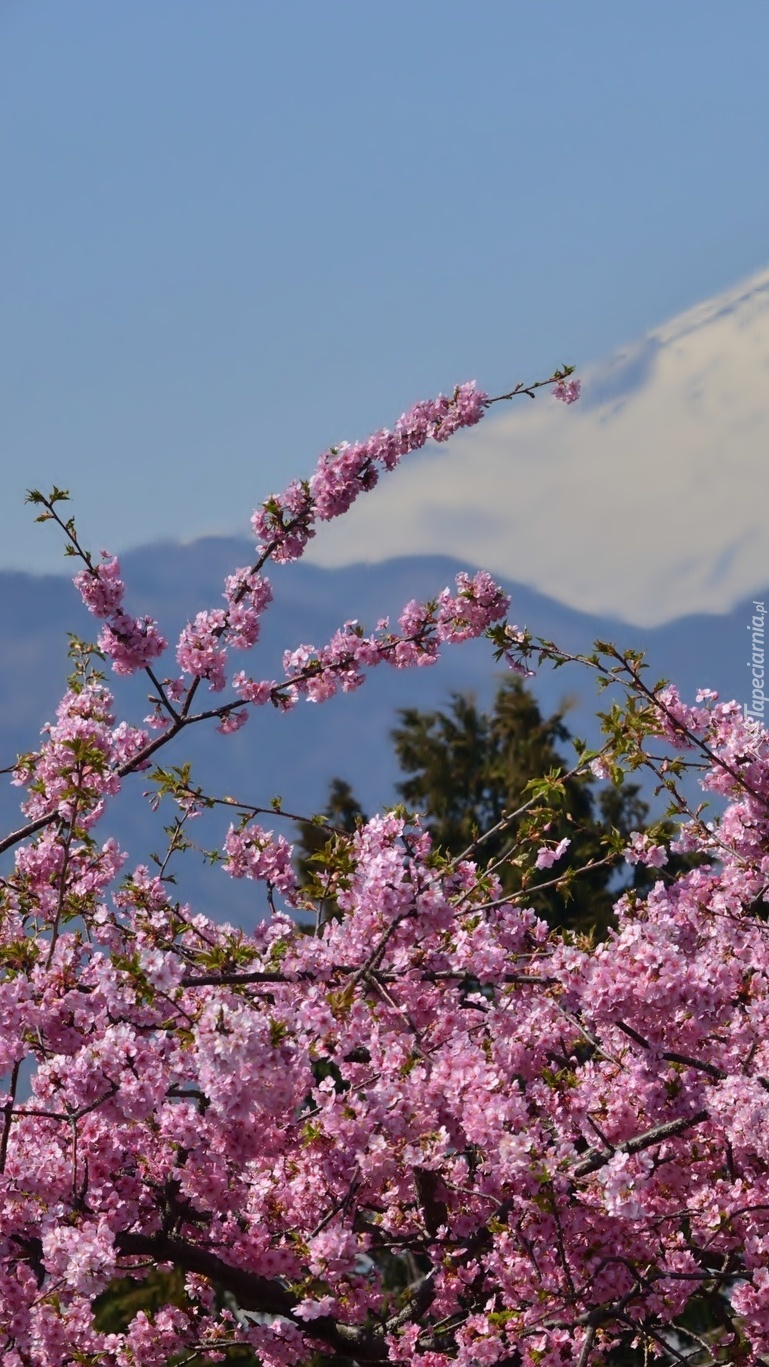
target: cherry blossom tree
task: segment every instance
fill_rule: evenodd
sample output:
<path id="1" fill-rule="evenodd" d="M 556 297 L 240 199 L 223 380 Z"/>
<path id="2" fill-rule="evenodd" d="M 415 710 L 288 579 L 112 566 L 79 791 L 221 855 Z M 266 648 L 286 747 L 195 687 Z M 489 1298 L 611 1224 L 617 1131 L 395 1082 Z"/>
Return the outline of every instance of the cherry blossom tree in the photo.
<path id="1" fill-rule="evenodd" d="M 231 652 L 254 648 L 272 593 L 263 568 L 298 558 L 319 522 L 341 514 L 406 454 L 481 420 L 492 401 L 472 384 L 404 414 L 392 430 L 324 453 L 312 478 L 267 501 L 255 515 L 256 558 L 225 581 L 223 607 L 200 612 L 181 632 L 173 675 L 164 674 L 165 640 L 157 623 L 128 613 L 118 560 L 84 549 L 60 489 L 30 495 L 43 520 L 58 523 L 80 567 L 74 583 L 102 625 L 97 648 L 79 643 L 69 687 L 36 753 L 18 757 L 12 780 L 25 790 L 22 824 L 0 842 L 10 861 L 0 884 L 0 1073 L 0 1348 L 7 1367 L 159 1367 L 168 1361 L 303 1364 L 313 1357 L 364 1364 L 580 1366 L 631 1351 L 671 1361 L 759 1363 L 769 1354 L 769 949 L 763 909 L 769 884 L 769 738 L 759 723 L 706 691 L 687 706 L 673 687 L 647 683 L 641 657 L 601 645 L 577 662 L 613 692 L 601 752 L 581 752 L 574 770 L 618 781 L 624 770 L 650 769 L 679 817 L 675 841 L 655 830 L 607 837 L 604 856 L 657 871 L 651 892 L 618 900 L 615 929 L 603 943 L 548 928 L 529 907 L 532 891 L 556 885 L 568 839 L 549 835 L 569 775 L 554 770 L 530 786 L 496 828 L 516 835 L 489 863 L 482 833 L 458 856 L 441 853 L 414 815 L 397 808 L 350 831 L 329 829 L 326 859 L 309 884 L 299 883 L 281 821 L 294 815 L 201 791 L 186 764 L 158 768 L 156 756 L 191 726 L 215 724 L 226 737 L 268 702 L 279 712 L 359 687 L 372 666 L 429 666 L 445 645 L 486 634 L 498 658 L 520 672 L 567 656 L 505 620 L 509 601 L 488 574 L 462 575 L 430 603 L 407 603 L 395 628 L 346 622 L 325 646 L 298 645 L 274 679 L 231 668 Z M 264 885 L 267 916 L 252 935 L 175 900 L 168 864 L 186 847 L 188 825 L 203 808 L 223 812 L 222 869 Z M 111 798 L 136 777 L 176 810 L 165 859 L 149 868 L 96 833 Z M 137 1311 L 118 1331 L 99 1322 L 99 1297 L 117 1276 L 140 1282 L 161 1268 L 174 1291 L 158 1309 Z M 120 720 L 101 662 L 119 676 L 146 672 L 152 710 L 141 728 Z M 688 806 L 681 778 L 694 768 L 724 808 L 720 817 Z M 579 388 L 566 367 L 542 383 L 513 389 L 505 399 L 546 386 L 571 403 Z M 705 861 L 673 877 L 666 872 L 669 846 Z M 518 861 L 517 892 L 504 892 L 498 872 L 506 859 Z"/>

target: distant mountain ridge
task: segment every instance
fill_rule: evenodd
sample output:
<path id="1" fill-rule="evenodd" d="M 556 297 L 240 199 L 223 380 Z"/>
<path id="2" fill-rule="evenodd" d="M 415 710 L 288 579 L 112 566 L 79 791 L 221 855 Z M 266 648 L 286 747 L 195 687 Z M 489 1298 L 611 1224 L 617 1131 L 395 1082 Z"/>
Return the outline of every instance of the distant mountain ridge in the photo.
<path id="1" fill-rule="evenodd" d="M 192 757 L 195 771 L 213 793 L 232 794 L 263 805 L 280 793 L 286 808 L 308 814 L 322 807 L 332 775 L 347 777 L 369 812 L 393 800 L 397 771 L 388 737 L 400 706 L 441 707 L 453 691 L 472 691 L 484 705 L 491 699 L 499 672 L 487 642 L 448 647 L 437 666 L 404 672 L 379 666 L 360 690 L 319 706 L 304 702 L 286 716 L 267 708 L 256 711 L 243 731 L 224 739 L 205 726 L 193 729 L 158 759 L 172 765 Z M 321 645 L 343 621 L 354 617 L 371 627 L 385 614 L 395 619 L 406 600 L 435 596 L 465 565 L 446 557 L 412 557 L 379 564 L 326 569 L 304 563 L 270 570 L 276 601 L 264 616 L 262 640 L 242 661 L 252 674 L 279 678 L 282 651 L 303 642 Z M 0 626 L 4 643 L 0 687 L 0 766 L 38 744 L 40 724 L 52 717 L 68 672 L 66 631 L 94 639 L 99 625 L 85 612 L 67 577 L 0 572 Z M 512 598 L 511 619 L 571 651 L 588 651 L 596 637 L 647 650 L 653 676 L 672 677 L 687 697 L 699 686 L 716 687 L 723 695 L 747 697 L 746 628 L 752 612 L 749 602 L 728 615 L 687 617 L 661 627 L 641 630 L 611 619 L 580 613 L 519 584 L 504 582 Z M 190 613 L 219 604 L 224 576 L 251 558 L 252 543 L 235 538 L 206 538 L 184 545 L 161 543 L 127 553 L 122 559 L 129 609 L 156 617 L 172 644 Z M 545 711 L 555 710 L 567 696 L 573 701 L 566 720 L 574 733 L 596 737 L 595 710 L 601 705 L 586 670 L 544 670 L 531 684 Z M 117 802 L 103 828 L 125 842 L 135 863 L 158 845 L 159 825 L 135 796 L 140 777 Z M 196 872 L 196 893 L 210 909 L 224 894 L 229 913 L 247 919 L 253 914 L 253 890 L 225 885 L 216 869 Z M 112 679 L 121 712 L 138 722 L 147 710 L 144 682 Z M 0 810 L 5 827 L 18 822 L 19 791 L 6 783 L 0 791 Z M 163 670 L 175 671 L 170 649 Z"/>

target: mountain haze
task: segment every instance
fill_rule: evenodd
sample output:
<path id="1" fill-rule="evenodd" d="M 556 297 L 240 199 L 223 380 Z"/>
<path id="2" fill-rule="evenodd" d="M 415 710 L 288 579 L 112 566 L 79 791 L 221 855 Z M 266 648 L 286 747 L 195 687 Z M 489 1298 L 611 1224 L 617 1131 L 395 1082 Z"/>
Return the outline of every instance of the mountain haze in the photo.
<path id="1" fill-rule="evenodd" d="M 159 759 L 169 765 L 193 759 L 193 773 L 213 794 L 232 794 L 263 806 L 280 793 L 286 808 L 306 815 L 322 807 L 332 775 L 348 778 L 368 812 L 395 800 L 396 767 L 388 738 L 399 707 L 442 707 L 453 691 L 472 691 L 483 705 L 489 703 L 499 674 L 487 642 L 450 647 L 435 667 L 405 671 L 381 667 L 372 671 L 362 689 L 318 706 L 304 702 L 286 716 L 268 707 L 254 712 L 244 730 L 224 739 L 207 726 L 193 729 Z M 243 662 L 256 676 L 280 678 L 281 651 L 303 642 L 321 645 L 342 621 L 354 616 L 370 627 L 388 612 L 394 619 L 410 597 L 432 598 L 464 565 L 444 557 L 424 557 L 328 570 L 303 563 L 272 570 L 276 602 L 265 615 L 262 640 Z M 0 768 L 39 743 L 40 724 L 52 718 L 68 672 L 66 630 L 91 639 L 97 630 L 67 578 L 0 572 L 0 626 L 5 644 L 0 679 Z M 642 632 L 611 618 L 580 613 L 519 584 L 507 582 L 513 620 L 570 651 L 588 651 L 596 637 L 647 650 L 653 676 L 674 678 L 688 698 L 698 686 L 716 687 L 725 696 L 747 697 L 746 630 L 752 610 L 748 601 L 730 614 L 694 616 Z M 207 538 L 187 545 L 159 544 L 126 554 L 122 561 L 130 610 L 155 615 L 172 642 L 190 613 L 219 602 L 224 575 L 249 560 L 251 543 L 229 538 Z M 531 683 L 546 713 L 569 701 L 568 723 L 573 732 L 597 739 L 596 709 L 601 704 L 586 671 L 576 668 L 541 672 Z M 214 914 L 250 921 L 258 910 L 253 887 L 226 883 L 219 871 L 200 867 L 190 859 L 180 888 Z M 159 823 L 136 795 L 144 780 L 136 776 L 108 813 L 103 832 L 116 834 L 137 863 L 163 840 Z M 120 714 L 139 723 L 147 710 L 144 682 L 112 680 Z M 18 824 L 20 792 L 6 781 L 0 792 L 0 812 L 5 830 Z M 222 828 L 208 825 L 203 843 L 220 845 Z M 174 670 L 170 651 L 164 669 Z"/>

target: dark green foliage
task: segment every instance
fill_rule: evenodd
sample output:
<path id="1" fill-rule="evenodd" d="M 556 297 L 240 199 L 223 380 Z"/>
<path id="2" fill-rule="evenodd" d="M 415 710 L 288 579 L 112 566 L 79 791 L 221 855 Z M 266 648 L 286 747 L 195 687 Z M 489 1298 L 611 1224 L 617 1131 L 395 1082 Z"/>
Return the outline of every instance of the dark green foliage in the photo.
<path id="1" fill-rule="evenodd" d="M 302 881 L 307 882 L 313 870 L 312 858 L 325 850 L 334 834 L 329 828 L 348 834 L 354 833 L 358 824 L 366 819 L 349 783 L 335 776 L 330 783 L 328 800 L 324 813 L 323 824 L 309 821 L 300 824 L 301 835 L 298 850 L 297 867 Z"/>
<path id="2" fill-rule="evenodd" d="M 142 1310 L 150 1317 L 164 1306 L 175 1305 L 184 1308 L 187 1303 L 184 1284 L 184 1274 L 177 1268 L 167 1270 L 151 1269 L 144 1278 L 127 1277 L 114 1279 L 93 1303 L 94 1321 L 98 1331 L 110 1333 L 125 1332 L 133 1318 Z M 225 1362 L 232 1367 L 258 1367 L 258 1359 L 247 1347 L 226 1349 Z M 182 1361 L 186 1367 L 214 1367 L 211 1359 L 204 1355 L 190 1356 L 187 1351 L 168 1361 L 167 1367 L 174 1367 Z"/>
<path id="3" fill-rule="evenodd" d="M 613 919 L 612 907 L 622 888 L 630 887 L 643 896 L 660 872 L 637 864 L 632 870 L 618 855 L 632 831 L 644 831 L 650 814 L 637 784 L 600 785 L 591 773 L 569 774 L 577 759 L 568 755 L 570 736 L 561 711 L 543 718 L 538 702 L 520 679 L 511 677 L 500 685 L 490 711 L 482 711 L 471 696 L 454 694 L 447 709 L 428 712 L 403 708 L 392 736 L 403 777 L 396 789 L 408 808 L 421 813 L 436 845 L 454 857 L 470 850 L 481 867 L 494 866 L 506 893 L 522 893 L 522 904 L 532 907 L 552 925 L 603 935 Z M 318 895 L 323 851 L 330 852 L 329 832 L 308 823 L 301 828 L 299 870 Z M 327 813 L 329 824 L 350 833 L 364 816 L 349 784 L 337 778 L 331 783 Z M 553 869 L 532 869 L 538 845 L 555 845 L 566 836 L 572 844 Z M 479 836 L 502 823 L 503 828 L 474 847 Z M 682 861 L 671 859 L 664 874 L 680 869 Z M 656 825 L 660 835 L 672 833 L 671 825 Z"/>
<path id="4" fill-rule="evenodd" d="M 94 1315 L 96 1326 L 101 1332 L 115 1333 L 124 1331 L 140 1309 L 150 1314 L 167 1305 L 185 1306 L 184 1275 L 178 1270 L 152 1270 L 143 1278 L 127 1277 L 113 1280 L 94 1302 Z"/>
<path id="5" fill-rule="evenodd" d="M 347 839 L 366 818 L 348 782 L 336 777 L 330 782 L 328 802 L 323 816 L 300 824 L 295 859 L 298 874 L 305 892 L 313 907 L 313 928 L 337 913 L 335 893 L 346 870 L 351 867 Z"/>
<path id="6" fill-rule="evenodd" d="M 397 789 L 407 804 L 422 812 L 435 842 L 456 855 L 471 846 L 479 834 L 489 830 L 532 798 L 531 782 L 556 774 L 561 781 L 544 798 L 478 847 L 476 858 L 483 864 L 495 863 L 531 837 L 538 843 L 554 844 L 567 836 L 572 844 L 553 869 L 538 870 L 532 880 L 530 862 L 502 862 L 497 871 L 506 892 L 528 889 L 525 901 L 552 924 L 602 932 L 609 925 L 617 884 L 605 841 L 614 829 L 623 837 L 646 826 L 649 810 L 632 783 L 597 794 L 593 775 L 565 776 L 575 760 L 566 758 L 564 748 L 571 738 L 560 711 L 545 719 L 534 696 L 519 678 L 511 678 L 499 687 L 490 712 L 481 712 L 472 697 L 454 694 L 448 710 L 424 713 L 404 708 L 392 737 L 404 776 Z M 543 833 L 540 813 L 553 797 L 560 799 L 550 812 L 550 827 Z M 535 884 L 552 884 L 557 878 L 560 884 L 535 892 Z M 568 873 L 585 870 L 570 880 Z"/>

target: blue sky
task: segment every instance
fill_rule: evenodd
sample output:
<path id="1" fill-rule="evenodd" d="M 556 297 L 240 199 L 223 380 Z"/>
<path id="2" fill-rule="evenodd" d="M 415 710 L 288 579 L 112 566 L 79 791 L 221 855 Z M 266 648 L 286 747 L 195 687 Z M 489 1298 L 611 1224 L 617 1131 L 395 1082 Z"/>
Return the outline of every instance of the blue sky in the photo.
<path id="1" fill-rule="evenodd" d="M 186 0 L 4 0 L 0 8 L 0 264 L 3 304 L 0 332 L 0 436 L 5 496 L 0 507 L 0 567 L 58 568 L 61 548 L 21 505 L 25 487 L 55 481 L 71 488 L 83 537 L 94 547 L 120 548 L 163 537 L 245 529 L 253 503 L 297 474 L 307 474 L 321 446 L 392 421 L 411 401 L 474 375 L 490 391 L 568 360 L 585 363 L 769 264 L 768 6 L 764 0 L 645 0 L 642 5 L 556 0 Z"/>

